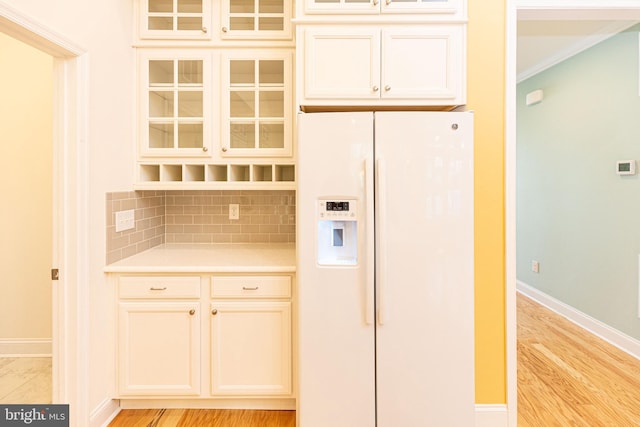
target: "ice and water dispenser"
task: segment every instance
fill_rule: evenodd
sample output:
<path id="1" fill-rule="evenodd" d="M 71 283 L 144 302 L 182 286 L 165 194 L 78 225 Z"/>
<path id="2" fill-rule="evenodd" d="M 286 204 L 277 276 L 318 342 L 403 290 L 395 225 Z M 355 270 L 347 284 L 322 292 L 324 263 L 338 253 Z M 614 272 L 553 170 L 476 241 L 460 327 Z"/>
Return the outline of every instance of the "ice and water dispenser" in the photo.
<path id="1" fill-rule="evenodd" d="M 357 264 L 358 243 L 357 222 L 358 224 L 357 203 L 356 199 L 335 199 L 318 199 L 317 208 L 317 220 L 318 224 L 317 237 L 317 261 L 319 265 L 328 266 L 348 266 Z"/>

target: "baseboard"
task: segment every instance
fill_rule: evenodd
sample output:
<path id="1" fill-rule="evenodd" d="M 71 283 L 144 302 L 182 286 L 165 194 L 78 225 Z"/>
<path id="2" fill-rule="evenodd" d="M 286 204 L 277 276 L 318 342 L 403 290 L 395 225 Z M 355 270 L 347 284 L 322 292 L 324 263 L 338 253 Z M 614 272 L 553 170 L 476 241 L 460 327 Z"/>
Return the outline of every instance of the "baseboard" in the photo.
<path id="1" fill-rule="evenodd" d="M 640 341 L 574 308 L 518 280 L 516 287 L 517 291 L 564 317 L 593 334 L 599 337 L 632 356 L 640 360 Z"/>
<path id="2" fill-rule="evenodd" d="M 11 339 L 0 339 L 0 357 L 51 357 L 52 353 L 52 342 L 51 338 L 25 338 L 17 339 L 13 338 Z"/>
<path id="3" fill-rule="evenodd" d="M 475 404 L 475 427 L 508 427 L 508 410 L 506 404 Z"/>
<path id="4" fill-rule="evenodd" d="M 111 399 L 106 399 L 91 412 L 90 419 L 90 426 L 95 427 L 107 427 L 120 411 L 119 401 Z"/>
<path id="5" fill-rule="evenodd" d="M 294 398 L 252 399 L 235 399 L 231 398 L 227 399 L 181 399 L 120 399 L 120 407 L 123 409 L 150 409 L 173 408 L 202 409 L 250 409 L 273 410 L 296 410 L 296 402 Z"/>

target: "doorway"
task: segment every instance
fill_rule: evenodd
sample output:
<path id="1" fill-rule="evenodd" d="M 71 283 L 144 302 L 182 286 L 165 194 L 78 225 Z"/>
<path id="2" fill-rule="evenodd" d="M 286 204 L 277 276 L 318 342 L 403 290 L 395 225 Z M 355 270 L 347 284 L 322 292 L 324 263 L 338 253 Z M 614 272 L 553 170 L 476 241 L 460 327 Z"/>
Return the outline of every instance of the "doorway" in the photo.
<path id="1" fill-rule="evenodd" d="M 4 206 L 0 228 L 3 244 L 0 250 L 0 261 L 4 279 L 0 285 L 0 374 L 3 378 L 3 386 L 0 391 L 0 403 L 52 403 L 51 355 L 52 351 L 52 304 L 50 272 L 53 256 L 53 57 L 0 32 L 0 59 L 5 66 L 0 69 L 0 82 L 4 100 L 0 107 L 2 142 L 0 146 L 0 158 L 4 159 L 0 173 Z"/>
<path id="2" fill-rule="evenodd" d="M 505 177 L 506 191 L 506 278 L 507 356 L 507 400 L 509 404 L 509 425 L 515 426 L 517 422 L 517 366 L 516 327 L 517 323 L 516 308 L 516 218 L 515 212 L 516 200 L 516 93 L 517 37 L 518 20 L 553 21 L 557 20 L 586 21 L 595 21 L 638 20 L 640 16 L 640 5 L 636 4 L 631 7 L 629 1 L 584 0 L 573 2 L 559 2 L 554 6 L 543 0 L 513 0 L 507 3 L 507 26 L 506 133 Z"/>

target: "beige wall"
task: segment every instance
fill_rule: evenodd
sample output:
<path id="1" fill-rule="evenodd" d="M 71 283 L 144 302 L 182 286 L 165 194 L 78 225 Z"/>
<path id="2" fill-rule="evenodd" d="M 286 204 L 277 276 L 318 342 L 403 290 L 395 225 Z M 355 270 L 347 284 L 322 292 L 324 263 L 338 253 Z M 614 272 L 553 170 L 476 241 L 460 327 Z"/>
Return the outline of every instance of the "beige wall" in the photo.
<path id="1" fill-rule="evenodd" d="M 0 32 L 0 91 L 2 98 L 0 105 L 0 179 L 2 199 L 0 206 L 0 270 L 2 275 L 0 282 L 0 342 L 11 340 L 51 338 L 51 285 L 50 274 L 52 255 L 52 124 L 53 58 Z"/>

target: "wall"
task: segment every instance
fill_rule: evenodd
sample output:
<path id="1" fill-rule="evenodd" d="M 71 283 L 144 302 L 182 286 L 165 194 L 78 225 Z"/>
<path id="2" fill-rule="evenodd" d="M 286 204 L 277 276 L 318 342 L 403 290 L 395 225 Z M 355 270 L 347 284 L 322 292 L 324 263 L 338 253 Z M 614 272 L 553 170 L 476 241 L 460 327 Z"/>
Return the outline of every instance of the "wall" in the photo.
<path id="1" fill-rule="evenodd" d="M 640 251 L 640 197 L 640 176 L 621 177 L 615 174 L 617 160 L 640 159 L 640 130 L 637 119 L 640 109 L 638 58 L 638 31 L 622 33 L 554 67 L 519 84 L 517 88 L 517 171 L 517 275 L 519 280 L 636 339 L 640 339 L 640 320 L 638 316 L 638 255 Z M 536 89 L 544 89 L 544 101 L 538 105 L 526 107 L 524 101 L 525 94 Z M 540 273 L 531 272 L 531 263 L 534 259 L 540 262 Z"/>
<path id="2" fill-rule="evenodd" d="M 488 0 L 484 1 L 468 0 L 468 97 L 467 108 L 475 112 L 475 266 L 476 402 L 482 404 L 506 403 L 505 258 L 505 176 L 504 172 L 505 128 L 505 63 L 506 5 L 504 0 Z"/>
<path id="3" fill-rule="evenodd" d="M 8 342 L 35 339 L 49 341 L 51 337 L 51 289 L 50 270 L 52 266 L 52 176 L 53 58 L 31 47 L 0 33 L 0 91 L 2 98 L 0 105 L 0 158 L 2 162 L 0 169 L 0 180 L 2 191 L 0 231 L 0 269 L 2 276 L 0 283 L 0 342 L 6 342 L 6 347 L 0 346 L 0 354 L 5 349 L 10 352 L 16 351 Z M 43 349 L 33 348 L 37 352 Z"/>

